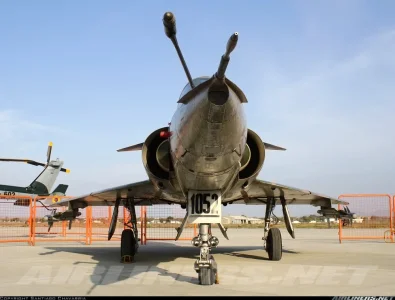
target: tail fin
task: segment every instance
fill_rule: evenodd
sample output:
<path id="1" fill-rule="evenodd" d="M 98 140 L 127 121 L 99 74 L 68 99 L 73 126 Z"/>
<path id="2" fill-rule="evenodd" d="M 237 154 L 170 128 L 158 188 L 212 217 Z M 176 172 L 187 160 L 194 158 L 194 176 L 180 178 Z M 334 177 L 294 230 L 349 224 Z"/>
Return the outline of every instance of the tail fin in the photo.
<path id="1" fill-rule="evenodd" d="M 63 196 L 65 195 L 68 188 L 68 185 L 60 184 L 59 184 L 51 194 L 52 195 L 58 195 Z"/>
<path id="2" fill-rule="evenodd" d="M 44 169 L 32 183 L 31 183 L 29 187 L 33 189 L 36 195 L 37 194 L 49 194 L 55 182 L 63 164 L 63 162 L 61 161 L 51 161 L 48 166 L 44 168 Z"/>
<path id="3" fill-rule="evenodd" d="M 56 187 L 56 189 L 49 195 L 52 196 L 65 196 L 66 192 L 68 188 L 68 185 L 60 184 Z M 30 204 L 30 200 L 23 198 L 25 199 L 17 199 L 14 203 L 14 205 L 19 206 L 29 206 Z"/>

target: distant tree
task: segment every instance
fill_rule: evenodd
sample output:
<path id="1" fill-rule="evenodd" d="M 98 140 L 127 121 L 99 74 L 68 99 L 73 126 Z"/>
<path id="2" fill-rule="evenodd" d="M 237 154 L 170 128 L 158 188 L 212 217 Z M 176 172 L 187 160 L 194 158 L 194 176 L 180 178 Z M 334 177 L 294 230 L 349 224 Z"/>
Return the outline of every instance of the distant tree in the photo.
<path id="1" fill-rule="evenodd" d="M 175 219 L 171 216 L 168 216 L 166 220 L 167 223 L 169 223 L 173 220 Z"/>
<path id="2" fill-rule="evenodd" d="M 311 216 L 304 216 L 300 219 L 304 222 L 309 222 L 316 219 L 315 218 L 313 215 L 313 217 Z"/>

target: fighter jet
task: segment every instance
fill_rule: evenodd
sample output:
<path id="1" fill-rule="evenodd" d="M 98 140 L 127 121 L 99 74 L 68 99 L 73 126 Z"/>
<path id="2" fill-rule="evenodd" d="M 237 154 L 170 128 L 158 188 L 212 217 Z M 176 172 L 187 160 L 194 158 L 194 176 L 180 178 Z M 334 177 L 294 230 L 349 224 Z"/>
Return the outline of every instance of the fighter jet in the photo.
<path id="1" fill-rule="evenodd" d="M 50 192 L 60 171 L 68 173 L 70 172 L 68 169 L 62 168 L 63 162 L 58 159 L 51 161 L 51 154 L 53 145 L 51 141 L 48 146 L 47 155 L 47 162 L 43 163 L 28 159 L 0 158 L 0 162 L 24 162 L 31 165 L 38 166 L 43 166 L 44 170 L 36 177 L 31 184 L 26 187 L 4 185 L 0 185 L 0 196 L 12 196 L 13 200 L 17 196 L 28 196 L 32 197 L 39 196 L 53 196 L 55 195 L 64 196 L 68 188 L 69 185 L 59 184 L 51 194 Z M 17 200 L 14 204 L 23 206 L 28 205 L 28 201 L 24 200 L 22 198 Z"/>
<path id="2" fill-rule="evenodd" d="M 162 204 L 179 205 L 186 210 L 186 215 L 174 239 L 178 239 L 187 223 L 197 223 L 199 228 L 199 234 L 192 239 L 192 244 L 200 249 L 200 254 L 194 265 L 201 285 L 211 285 L 216 282 L 218 273 L 217 265 L 210 250 L 218 245 L 219 239 L 211 234 L 211 224 L 217 224 L 226 239 L 227 233 L 221 222 L 221 214 L 222 206 L 239 204 L 252 205 L 265 205 L 265 225 L 263 233 L 263 247 L 266 251 L 270 260 L 279 261 L 282 257 L 282 238 L 279 228 L 270 228 L 270 219 L 275 205 L 281 205 L 287 229 L 291 236 L 295 237 L 287 205 L 310 205 L 318 207 L 323 215 L 341 216 L 332 204 L 348 204 L 342 201 L 308 191 L 256 179 L 265 162 L 265 151 L 270 150 L 286 150 L 263 141 L 256 132 L 247 127 L 243 106 L 247 103 L 247 98 L 241 89 L 233 82 L 225 76 L 231 53 L 236 47 L 239 36 L 237 32 L 231 35 L 221 58 L 217 71 L 211 76 L 200 77 L 192 79 L 177 41 L 175 16 L 170 12 L 165 12 L 163 22 L 166 35 L 173 43 L 187 77 L 188 81 L 178 100 L 178 106 L 169 124 L 150 133 L 144 142 L 118 150 L 119 152 L 132 151 L 141 151 L 143 164 L 148 176 L 148 180 L 107 189 L 78 197 L 62 200 L 54 204 L 48 201 L 50 206 L 69 206 L 62 219 L 77 217 L 78 210 L 91 206 L 114 206 L 113 214 L 108 235 L 110 240 L 115 230 L 119 205 L 125 206 L 130 212 L 131 220 L 128 224 L 130 229 L 123 230 L 121 238 L 121 260 L 133 259 L 138 250 L 138 235 L 136 221 L 135 207 Z"/>

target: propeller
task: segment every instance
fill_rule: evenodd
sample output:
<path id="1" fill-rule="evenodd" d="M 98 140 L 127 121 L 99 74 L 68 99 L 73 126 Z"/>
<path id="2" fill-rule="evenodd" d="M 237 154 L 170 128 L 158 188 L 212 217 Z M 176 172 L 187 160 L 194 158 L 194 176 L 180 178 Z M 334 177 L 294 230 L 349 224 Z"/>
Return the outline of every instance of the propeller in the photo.
<path id="1" fill-rule="evenodd" d="M 47 153 L 47 164 L 49 164 L 51 156 L 53 143 L 51 141 L 48 146 Z"/>
<path id="2" fill-rule="evenodd" d="M 110 240 L 115 232 L 117 223 L 118 214 L 120 202 L 120 199 L 116 199 L 116 200 L 115 204 L 111 221 L 108 234 L 108 240 Z"/>
<path id="3" fill-rule="evenodd" d="M 24 162 L 31 165 L 38 166 L 46 167 L 50 165 L 50 162 L 53 144 L 54 143 L 50 142 L 49 143 L 47 151 L 47 159 L 46 163 L 43 163 L 28 159 L 20 159 L 4 158 L 0 158 L 0 161 L 5 162 Z M 60 171 L 68 173 L 70 172 L 70 170 L 65 168 L 61 168 Z"/>

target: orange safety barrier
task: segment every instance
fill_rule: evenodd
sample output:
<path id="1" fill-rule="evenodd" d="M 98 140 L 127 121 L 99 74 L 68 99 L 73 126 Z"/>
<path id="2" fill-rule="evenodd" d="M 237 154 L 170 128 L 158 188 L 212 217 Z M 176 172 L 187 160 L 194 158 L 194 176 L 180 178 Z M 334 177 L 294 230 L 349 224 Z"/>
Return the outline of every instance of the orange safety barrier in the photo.
<path id="1" fill-rule="evenodd" d="M 71 196 L 45 196 L 41 197 L 17 196 L 0 196 L 0 243 L 25 242 L 31 245 L 41 242 L 80 242 L 88 245 L 98 241 L 108 241 L 108 233 L 113 211 L 113 206 L 96 206 L 78 210 L 82 214 L 72 221 L 71 229 L 69 229 L 69 221 L 54 222 L 50 230 L 45 216 L 50 215 L 54 212 L 64 212 L 68 207 L 48 207 L 44 205 L 44 200 L 50 199 L 53 203 Z M 137 225 L 141 244 L 145 245 L 148 240 L 174 240 L 177 234 L 176 228 L 180 226 L 186 212 L 175 205 L 157 205 L 152 207 L 141 206 L 140 210 L 136 210 Z M 122 230 L 128 228 L 126 224 L 130 219 L 130 212 L 123 206 L 119 211 L 117 229 L 110 241 L 120 241 Z M 188 224 L 184 230 L 179 240 L 189 240 L 197 235 L 196 224 Z M 13 204 L 21 204 L 21 200 L 25 206 L 19 206 Z"/>
<path id="2" fill-rule="evenodd" d="M 32 246 L 32 229 L 33 223 L 32 219 L 33 201 L 32 197 L 28 196 L 16 196 L 0 195 L 0 243 L 14 243 L 25 242 Z M 24 206 L 18 206 L 14 204 L 20 204 Z"/>
<path id="3" fill-rule="evenodd" d="M 345 195 L 340 195 L 338 200 L 343 200 L 349 203 L 348 207 L 352 213 L 356 214 L 356 217 L 350 223 L 350 220 L 341 220 L 339 223 L 339 240 L 340 244 L 344 240 L 375 240 L 386 239 L 386 233 L 384 232 L 391 231 L 390 238 L 392 242 L 394 240 L 393 229 L 393 200 L 389 194 L 347 194 Z M 342 205 L 338 204 L 338 209 L 344 209 Z"/>
<path id="4" fill-rule="evenodd" d="M 154 241 L 165 240 L 175 240 L 177 233 L 176 229 L 181 226 L 182 221 L 185 216 L 185 210 L 180 208 L 178 205 L 157 205 L 153 206 L 141 206 L 142 225 L 141 232 L 141 242 L 144 246 L 148 240 Z M 190 240 L 197 235 L 197 228 L 196 224 L 187 224 L 184 229 L 182 234 L 178 240 Z"/>
<path id="5" fill-rule="evenodd" d="M 54 209 L 58 212 L 65 211 L 66 207 L 56 208 L 44 206 L 42 200 L 47 199 L 54 201 L 70 197 L 49 196 L 45 197 L 16 196 L 0 195 L 0 243 L 14 243 L 25 242 L 32 246 L 37 242 L 81 242 L 88 245 L 96 241 L 107 241 L 108 229 L 112 216 L 113 206 L 99 207 L 89 207 L 79 210 L 82 215 L 72 222 L 72 227 L 69 231 L 69 221 L 55 222 L 48 233 L 48 223 L 42 219 Z M 352 223 L 345 220 L 339 221 L 339 243 L 343 240 L 380 239 L 384 238 L 386 242 L 394 242 L 395 234 L 395 197 L 385 194 L 352 194 L 348 195 L 341 195 L 338 197 L 350 203 L 348 206 L 351 212 L 357 215 Z M 145 245 L 148 240 L 174 240 L 177 233 L 176 228 L 180 227 L 186 211 L 177 205 L 156 205 L 147 207 L 142 205 L 140 210 L 136 210 L 138 227 L 141 244 Z M 128 227 L 124 224 L 130 217 L 130 212 L 123 206 L 119 212 L 117 230 L 110 241 L 120 241 L 122 230 Z M 184 230 L 179 240 L 189 240 L 197 235 L 197 224 L 188 224 Z M 338 209 L 344 209 L 340 204 Z"/>

